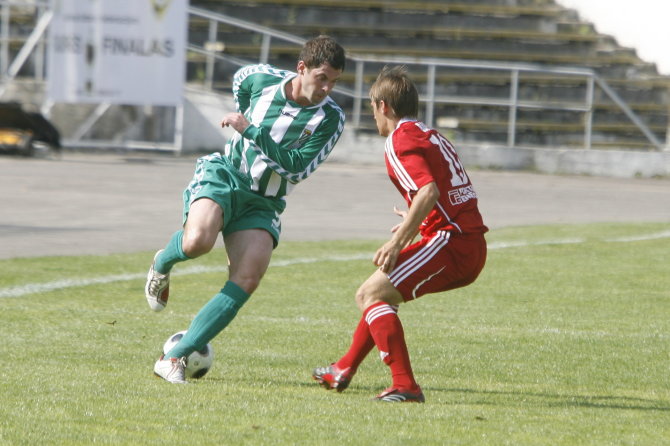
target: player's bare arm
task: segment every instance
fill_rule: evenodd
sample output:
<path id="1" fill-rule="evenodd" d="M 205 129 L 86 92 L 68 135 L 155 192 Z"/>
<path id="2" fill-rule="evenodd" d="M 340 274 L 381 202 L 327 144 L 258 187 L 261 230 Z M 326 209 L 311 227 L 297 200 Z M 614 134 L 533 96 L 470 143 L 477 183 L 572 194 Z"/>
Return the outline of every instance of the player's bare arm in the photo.
<path id="1" fill-rule="evenodd" d="M 407 211 L 402 210 L 395 206 L 394 207 L 393 212 L 397 215 L 403 220 L 407 217 L 408 213 Z M 391 233 L 395 233 L 400 227 L 402 224 L 402 222 L 392 227 L 390 231 Z"/>
<path id="2" fill-rule="evenodd" d="M 420 224 L 428 215 L 435 205 L 439 197 L 439 190 L 436 183 L 432 182 L 420 188 L 413 200 L 409 211 L 401 224 L 393 234 L 392 238 L 376 251 L 373 262 L 383 273 L 390 273 L 395 266 L 400 251 L 412 241 L 416 235 Z"/>
<path id="3" fill-rule="evenodd" d="M 245 131 L 250 124 L 250 122 L 245 118 L 243 114 L 235 112 L 232 112 L 225 115 L 222 120 L 221 125 L 223 127 L 229 126 L 241 134 Z"/>

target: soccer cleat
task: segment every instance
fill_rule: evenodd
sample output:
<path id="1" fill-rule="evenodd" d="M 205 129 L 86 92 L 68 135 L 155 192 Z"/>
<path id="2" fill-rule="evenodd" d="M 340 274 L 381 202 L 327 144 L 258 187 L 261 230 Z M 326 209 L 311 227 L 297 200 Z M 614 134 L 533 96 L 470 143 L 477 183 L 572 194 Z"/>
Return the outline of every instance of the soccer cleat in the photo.
<path id="1" fill-rule="evenodd" d="M 334 389 L 338 392 L 344 391 L 348 386 L 353 374 L 350 372 L 351 368 L 339 369 L 334 363 L 328 366 L 315 368 L 312 375 L 313 379 L 319 382 L 319 384 L 328 390 Z"/>
<path id="2" fill-rule="evenodd" d="M 162 274 L 154 270 L 155 261 L 156 257 L 163 251 L 159 250 L 155 255 L 147 277 L 147 281 L 145 287 L 145 295 L 150 308 L 154 311 L 158 312 L 163 310 L 167 304 L 169 295 L 169 287 L 170 273 Z"/>
<path id="3" fill-rule="evenodd" d="M 393 387 L 389 387 L 381 393 L 374 398 L 375 401 L 388 402 L 410 402 L 423 403 L 425 402 L 425 398 L 420 388 L 418 386 L 416 391 L 404 389 L 398 389 Z"/>
<path id="4" fill-rule="evenodd" d="M 155 364 L 154 369 L 154 374 L 159 377 L 173 384 L 187 384 L 185 377 L 186 357 L 178 358 L 166 358 L 162 354 Z"/>

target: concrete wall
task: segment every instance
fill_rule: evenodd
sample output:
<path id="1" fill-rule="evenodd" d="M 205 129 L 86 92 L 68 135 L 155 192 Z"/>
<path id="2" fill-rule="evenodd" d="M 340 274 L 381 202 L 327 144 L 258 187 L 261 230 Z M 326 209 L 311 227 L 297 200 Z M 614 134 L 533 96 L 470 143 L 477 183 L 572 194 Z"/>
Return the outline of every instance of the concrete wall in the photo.
<path id="1" fill-rule="evenodd" d="M 529 148 L 516 148 L 481 146 L 466 146 L 459 149 L 459 153 L 465 165 L 473 165 L 478 167 L 511 170 L 528 170 L 551 174 L 572 174 L 628 178 L 641 177 L 645 178 L 658 177 L 670 177 L 670 152 L 648 151 L 600 150 Z"/>
<path id="2" fill-rule="evenodd" d="M 670 151 L 582 150 L 578 149 L 516 148 L 486 145 L 461 145 L 457 141 L 453 141 L 463 163 L 467 166 L 489 169 L 510 170 L 527 170 L 550 174 L 570 174 L 628 178 L 670 177 Z M 384 138 L 370 134 L 361 135 L 352 130 L 346 130 L 329 159 L 337 162 L 349 162 L 365 164 L 383 162 Z"/>
<path id="3" fill-rule="evenodd" d="M 229 128 L 223 129 L 220 125 L 222 117 L 230 111 L 234 111 L 234 104 L 232 95 L 218 95 L 193 88 L 188 88 L 185 93 L 184 110 L 183 143 L 183 152 L 187 153 L 194 152 L 211 152 L 223 150 L 225 143 L 232 135 L 233 131 Z"/>

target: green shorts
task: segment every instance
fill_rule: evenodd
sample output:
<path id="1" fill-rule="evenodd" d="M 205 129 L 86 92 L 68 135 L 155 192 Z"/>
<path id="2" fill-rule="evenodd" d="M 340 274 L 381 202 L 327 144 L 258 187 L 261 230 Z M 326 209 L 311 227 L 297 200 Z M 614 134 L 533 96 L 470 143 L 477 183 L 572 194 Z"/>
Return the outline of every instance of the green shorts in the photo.
<path id="1" fill-rule="evenodd" d="M 201 198 L 210 198 L 222 207 L 224 224 L 222 231 L 224 236 L 237 231 L 249 229 L 263 229 L 270 233 L 274 242 L 274 248 L 278 245 L 281 229 L 280 215 L 287 205 L 283 199 L 272 197 L 265 197 L 254 192 L 250 188 L 249 179 L 243 176 L 226 158 L 216 153 L 198 158 L 193 179 L 183 193 L 183 223 L 185 223 L 192 203 Z"/>

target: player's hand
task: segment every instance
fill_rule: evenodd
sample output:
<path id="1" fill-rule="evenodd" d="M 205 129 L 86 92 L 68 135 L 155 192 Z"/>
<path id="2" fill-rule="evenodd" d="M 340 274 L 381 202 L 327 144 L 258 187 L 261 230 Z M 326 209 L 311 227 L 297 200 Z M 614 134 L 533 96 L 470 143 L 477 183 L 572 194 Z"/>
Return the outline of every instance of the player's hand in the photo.
<path id="1" fill-rule="evenodd" d="M 221 123 L 221 127 L 225 127 L 230 126 L 239 133 L 242 134 L 251 123 L 240 113 L 233 112 L 225 115 L 222 119 Z"/>
<path id="2" fill-rule="evenodd" d="M 403 211 L 394 206 L 393 210 L 395 214 L 399 216 L 404 220 L 407 216 L 408 212 L 407 211 Z M 391 233 L 395 233 L 400 227 L 402 225 L 402 221 L 401 223 L 397 224 L 391 228 Z"/>
<path id="3" fill-rule="evenodd" d="M 391 240 L 378 249 L 373 258 L 373 263 L 383 272 L 387 274 L 391 272 L 395 266 L 399 254 L 401 250 L 401 247 L 397 245 L 397 243 Z"/>

